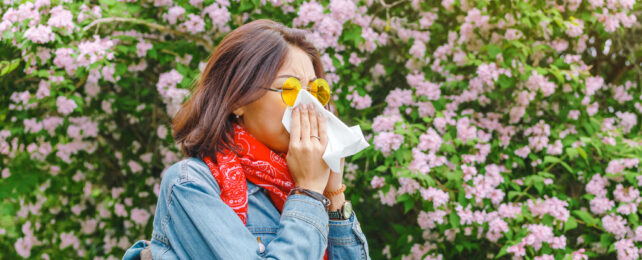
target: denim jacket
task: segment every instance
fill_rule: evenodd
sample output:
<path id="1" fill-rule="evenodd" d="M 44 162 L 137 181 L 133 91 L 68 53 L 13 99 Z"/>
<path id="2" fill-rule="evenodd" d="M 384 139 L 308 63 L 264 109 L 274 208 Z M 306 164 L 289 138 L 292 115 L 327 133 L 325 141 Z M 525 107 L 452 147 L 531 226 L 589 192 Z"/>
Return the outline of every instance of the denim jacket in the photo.
<path id="1" fill-rule="evenodd" d="M 199 158 L 192 157 L 180 161 L 167 168 L 163 176 L 159 197 L 154 218 L 151 242 L 149 246 L 145 240 L 140 240 L 127 250 L 123 259 L 139 259 L 143 250 L 150 251 L 154 259 L 261 259 L 265 258 L 286 259 L 322 259 L 326 249 L 329 248 L 328 259 L 370 259 L 367 242 L 354 213 L 348 220 L 330 220 L 321 202 L 305 195 L 295 194 L 289 196 L 281 213 L 273 205 L 265 189 L 248 181 L 248 200 L 247 227 L 232 209 L 221 200 L 219 187 L 206 164 Z"/>

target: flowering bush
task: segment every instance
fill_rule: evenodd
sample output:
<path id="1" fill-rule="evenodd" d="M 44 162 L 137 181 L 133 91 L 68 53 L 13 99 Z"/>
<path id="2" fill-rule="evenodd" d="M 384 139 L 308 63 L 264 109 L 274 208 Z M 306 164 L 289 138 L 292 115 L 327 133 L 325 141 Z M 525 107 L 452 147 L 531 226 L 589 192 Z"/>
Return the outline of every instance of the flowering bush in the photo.
<path id="1" fill-rule="evenodd" d="M 253 19 L 268 18 L 309 31 L 309 38 L 319 48 L 340 116 L 350 125 L 359 123 L 373 146 L 349 158 L 345 171 L 348 193 L 368 237 L 373 258 L 431 259 L 450 258 L 584 259 L 602 256 L 636 260 L 641 255 L 642 229 L 640 225 L 642 136 L 640 124 L 642 109 L 640 22 L 640 5 L 631 0 L 497 1 L 448 0 L 438 1 L 328 0 L 314 1 L 286 0 L 95 1 L 91 3 L 46 0 L 24 1 L 5 0 L 0 6 L 0 87 L 5 95 L 0 101 L 0 258 L 119 258 L 135 239 L 149 239 L 162 170 L 182 158 L 169 133 L 171 120 L 217 44 L 227 32 Z"/>

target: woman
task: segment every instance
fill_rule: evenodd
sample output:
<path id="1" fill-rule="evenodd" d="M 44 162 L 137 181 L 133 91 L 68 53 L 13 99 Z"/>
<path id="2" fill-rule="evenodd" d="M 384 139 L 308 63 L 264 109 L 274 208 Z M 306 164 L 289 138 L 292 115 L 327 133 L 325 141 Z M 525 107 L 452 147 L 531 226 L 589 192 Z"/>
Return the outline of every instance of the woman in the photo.
<path id="1" fill-rule="evenodd" d="M 151 242 L 139 241 L 126 252 L 124 259 L 146 258 L 171 259 L 246 259 L 265 258 L 288 259 L 369 259 L 367 242 L 349 202 L 345 201 L 342 173 L 332 172 L 321 157 L 328 142 L 324 118 L 312 108 L 299 106 L 294 109 L 290 134 L 285 129 L 281 120 L 286 108 L 296 97 L 291 90 L 282 91 L 300 83 L 311 87 L 310 91 L 329 109 L 334 108 L 330 98 L 321 94 L 320 89 L 323 83 L 324 72 L 318 51 L 305 38 L 304 32 L 269 20 L 258 20 L 239 27 L 224 38 L 211 57 L 191 97 L 176 115 L 173 122 L 174 137 L 189 158 L 176 163 L 164 171 L 154 222 Z"/>

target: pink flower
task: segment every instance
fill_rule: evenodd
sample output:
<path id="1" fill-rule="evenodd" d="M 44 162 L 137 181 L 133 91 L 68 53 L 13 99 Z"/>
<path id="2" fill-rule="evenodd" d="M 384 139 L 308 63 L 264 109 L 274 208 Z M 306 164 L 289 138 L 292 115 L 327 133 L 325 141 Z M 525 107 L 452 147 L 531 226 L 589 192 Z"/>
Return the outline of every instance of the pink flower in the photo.
<path id="1" fill-rule="evenodd" d="M 614 196 L 616 201 L 620 202 L 631 203 L 637 200 L 639 197 L 640 191 L 636 188 L 631 186 L 624 188 L 622 184 L 617 184 L 616 188 L 613 193 Z"/>
<path id="2" fill-rule="evenodd" d="M 205 13 L 212 19 L 212 23 L 220 28 L 223 28 L 231 19 L 231 15 L 227 8 L 220 6 L 217 4 L 211 4 L 211 5 L 203 9 L 204 14 Z"/>
<path id="3" fill-rule="evenodd" d="M 541 90 L 541 91 L 544 96 L 548 96 L 554 93 L 555 89 L 555 84 L 547 80 L 544 76 L 540 75 L 535 71 L 533 71 L 526 84 L 526 87 L 532 91 L 534 91 Z"/>
<path id="4" fill-rule="evenodd" d="M 384 155 L 388 155 L 392 150 L 396 150 L 400 147 L 404 140 L 404 136 L 391 132 L 382 132 L 375 137 L 373 142 L 377 150 L 381 151 Z"/>
<path id="5" fill-rule="evenodd" d="M 572 255 L 572 260 L 588 260 L 588 256 L 584 255 L 585 249 L 583 248 L 573 252 Z"/>
<path id="6" fill-rule="evenodd" d="M 77 250 L 79 249 L 80 243 L 79 239 L 70 231 L 71 232 L 65 233 L 61 233 L 60 236 L 61 241 L 60 244 L 60 249 L 63 249 L 69 246 L 73 246 L 74 249 Z"/>
<path id="7" fill-rule="evenodd" d="M 440 148 L 443 142 L 443 140 L 439 134 L 438 134 L 432 127 L 428 129 L 426 133 L 422 134 L 419 138 L 419 143 L 417 147 L 418 148 L 422 151 L 424 151 L 428 150 L 431 152 L 436 153 Z"/>
<path id="8" fill-rule="evenodd" d="M 433 187 L 429 187 L 428 189 L 422 188 L 420 189 L 420 193 L 423 199 L 428 201 L 432 201 L 433 202 L 433 206 L 435 209 L 441 206 L 446 204 L 449 200 L 449 194 L 439 189 L 437 189 Z"/>
<path id="9" fill-rule="evenodd" d="M 616 116 L 618 117 L 619 121 L 618 127 L 622 128 L 624 133 L 629 133 L 633 127 L 637 124 L 637 118 L 636 114 L 629 112 L 622 112 L 618 111 L 617 113 L 616 111 Z"/>
<path id="10" fill-rule="evenodd" d="M 456 125 L 457 129 L 457 138 L 463 141 L 464 142 L 466 142 L 475 138 L 477 138 L 477 134 L 476 127 L 470 124 L 470 119 L 467 117 L 463 117 L 458 120 Z"/>
<path id="11" fill-rule="evenodd" d="M 582 20 L 575 19 L 569 22 L 566 22 L 567 29 L 566 30 L 566 34 L 570 37 L 577 37 L 583 34 L 584 24 Z"/>
<path id="12" fill-rule="evenodd" d="M 434 106 L 431 102 L 419 102 L 417 103 L 419 115 L 421 117 L 425 117 L 434 116 L 435 112 L 436 112 Z"/>
<path id="13" fill-rule="evenodd" d="M 605 230 L 610 233 L 614 234 L 617 239 L 619 239 L 624 238 L 628 231 L 629 231 L 626 220 L 621 217 L 621 216 L 612 213 L 609 215 L 607 215 L 602 218 L 602 225 L 604 229 Z"/>
<path id="14" fill-rule="evenodd" d="M 399 107 L 403 105 L 408 105 L 412 104 L 412 90 L 403 90 L 399 88 L 395 89 L 389 93 L 385 100 L 387 104 L 391 107 Z"/>
<path id="15" fill-rule="evenodd" d="M 521 204 L 508 204 L 504 203 L 499 205 L 498 210 L 499 215 L 503 218 L 515 218 L 518 216 L 517 215 L 521 214 Z"/>
<path id="16" fill-rule="evenodd" d="M 371 97 L 367 94 L 366 93 L 363 97 L 358 94 L 358 91 L 355 90 L 353 93 L 346 96 L 346 99 L 352 101 L 350 105 L 356 109 L 363 109 L 371 107 L 372 103 L 372 101 Z"/>
<path id="17" fill-rule="evenodd" d="M 372 127 L 374 132 L 392 131 L 394 130 L 394 126 L 396 122 L 398 122 L 402 121 L 402 119 L 400 115 L 396 114 L 392 115 L 380 115 L 374 118 Z"/>
<path id="18" fill-rule="evenodd" d="M 316 23 L 320 21 L 324 17 L 323 10 L 323 6 L 317 2 L 312 1 L 308 2 L 303 2 L 299 7 L 298 16 L 293 20 L 293 24 L 300 27 L 305 26 L 312 22 L 312 23 Z"/>
<path id="19" fill-rule="evenodd" d="M 477 171 L 475 167 L 467 166 L 468 165 L 463 165 L 461 166 L 463 173 L 463 180 L 466 181 L 470 180 L 473 176 L 477 174 Z"/>
<path id="20" fill-rule="evenodd" d="M 623 239 L 614 243 L 614 248 L 615 248 L 617 252 L 618 260 L 635 260 L 640 258 L 640 254 L 639 249 L 633 242 L 631 239 Z"/>
<path id="21" fill-rule="evenodd" d="M 371 184 L 372 188 L 380 188 L 384 186 L 385 182 L 385 178 L 380 177 L 378 176 L 374 176 L 372 180 L 371 179 Z"/>
<path id="22" fill-rule="evenodd" d="M 408 193 L 409 194 L 413 194 L 421 187 L 419 183 L 415 180 L 414 179 L 401 177 L 398 180 L 401 185 L 401 186 L 398 191 L 399 195 Z"/>
<path id="23" fill-rule="evenodd" d="M 75 62 L 76 62 L 78 66 L 89 66 L 89 65 L 104 59 L 110 60 L 114 58 L 114 53 L 109 50 L 115 43 L 108 38 L 103 38 L 101 39 L 98 35 L 94 35 L 94 41 L 84 40 L 78 44 L 78 55 Z"/>
<path id="24" fill-rule="evenodd" d="M 129 161 L 128 165 L 130 168 L 132 172 L 136 173 L 142 171 L 143 169 L 137 162 L 133 161 Z"/>
<path id="25" fill-rule="evenodd" d="M 57 66 L 65 69 L 67 73 L 71 75 L 75 70 L 78 66 L 76 63 L 75 59 L 70 55 L 74 53 L 74 50 L 73 50 L 69 48 L 59 48 L 55 50 L 55 51 L 53 63 Z"/>
<path id="26" fill-rule="evenodd" d="M 387 194 L 384 195 L 382 190 L 379 190 L 378 192 L 381 203 L 385 205 L 392 206 L 396 203 L 396 199 L 397 193 L 395 187 L 391 187 Z"/>
<path id="27" fill-rule="evenodd" d="M 593 213 L 600 215 L 605 213 L 610 210 L 615 206 L 614 202 L 605 197 L 601 196 L 598 196 L 590 201 L 590 208 Z"/>
<path id="28" fill-rule="evenodd" d="M 423 42 L 419 40 L 415 40 L 409 51 L 410 54 L 415 58 L 421 60 L 424 58 L 426 50 L 426 44 Z"/>
<path id="29" fill-rule="evenodd" d="M 596 77 L 590 77 L 586 78 L 585 83 L 586 88 L 585 89 L 585 94 L 589 96 L 593 95 L 596 91 L 600 89 L 604 84 L 604 80 L 603 78 L 599 76 L 594 76 Z"/>
<path id="30" fill-rule="evenodd" d="M 157 130 L 157 134 L 160 139 L 165 139 L 167 135 L 167 129 L 164 125 L 160 125 Z"/>
<path id="31" fill-rule="evenodd" d="M 153 3 L 154 1 L 154 6 L 157 7 L 168 6 L 172 5 L 173 0 L 154 0 Z"/>
<path id="32" fill-rule="evenodd" d="M 350 0 L 331 0 L 329 6 L 331 13 L 332 18 L 336 19 L 338 22 L 342 24 L 351 19 L 355 16 L 357 8 L 354 2 Z"/>
<path id="33" fill-rule="evenodd" d="M 527 204 L 533 216 L 544 217 L 545 214 L 549 214 L 557 220 L 562 222 L 566 222 L 570 214 L 569 210 L 567 209 L 568 203 L 559 199 L 555 197 L 549 198 L 545 195 L 543 201 L 540 197 L 536 201 L 528 200 Z"/>
<path id="34" fill-rule="evenodd" d="M 135 208 L 137 209 L 132 209 L 131 213 L 131 217 L 134 222 L 141 225 L 145 225 L 148 221 L 151 215 L 150 214 L 147 210 L 141 209 Z"/>
<path id="35" fill-rule="evenodd" d="M 51 16 L 49 20 L 48 19 L 48 24 L 50 27 L 65 28 L 70 34 L 75 26 L 73 22 L 73 16 L 71 12 L 65 9 L 62 5 L 58 5 L 50 10 Z"/>
<path id="36" fill-rule="evenodd" d="M 525 256 L 526 252 L 523 243 L 519 243 L 519 244 L 508 247 L 506 251 L 509 253 L 513 254 L 515 256 Z"/>
<path id="37" fill-rule="evenodd" d="M 25 31 L 24 36 L 28 39 L 35 43 L 45 43 L 50 42 L 55 40 L 55 36 L 50 27 L 39 24 L 37 26 L 33 27 L 31 27 Z"/>
<path id="38" fill-rule="evenodd" d="M 138 57 L 143 57 L 146 55 L 147 51 L 153 48 L 153 44 L 150 43 L 146 41 L 140 41 L 140 42 L 136 44 L 136 52 Z"/>
<path id="39" fill-rule="evenodd" d="M 29 257 L 31 253 L 31 249 L 33 246 L 33 241 L 36 239 L 31 236 L 29 236 L 22 238 L 18 238 L 14 244 L 14 247 L 17 253 L 24 258 L 29 258 Z"/>
<path id="40" fill-rule="evenodd" d="M 515 150 L 515 154 L 520 157 L 525 158 L 529 155 L 530 151 L 530 148 L 527 146 L 525 146 L 519 149 Z"/>
<path id="41" fill-rule="evenodd" d="M 205 24 L 203 20 L 200 16 L 193 14 L 189 14 L 187 20 L 178 27 L 180 28 L 187 32 L 194 33 L 201 32 L 205 31 Z"/>
<path id="42" fill-rule="evenodd" d="M 185 10 L 183 7 L 179 6 L 172 6 L 168 11 L 166 15 L 164 15 L 164 17 L 167 21 L 168 19 L 169 24 L 176 24 L 177 20 L 185 14 Z"/>
<path id="43" fill-rule="evenodd" d="M 127 212 L 123 204 L 117 203 L 114 207 L 114 211 L 117 216 L 126 217 L 128 213 Z"/>
<path id="44" fill-rule="evenodd" d="M 72 100 L 62 96 L 59 96 L 57 99 L 56 104 L 58 108 L 58 112 L 64 115 L 67 115 L 71 113 L 77 107 L 76 103 Z"/>

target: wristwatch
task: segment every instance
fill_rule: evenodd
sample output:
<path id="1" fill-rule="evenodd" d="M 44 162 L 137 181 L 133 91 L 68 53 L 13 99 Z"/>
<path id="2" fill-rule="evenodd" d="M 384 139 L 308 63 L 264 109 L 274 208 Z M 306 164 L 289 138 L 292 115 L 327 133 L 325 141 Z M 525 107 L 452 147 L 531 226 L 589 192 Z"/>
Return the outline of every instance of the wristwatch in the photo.
<path id="1" fill-rule="evenodd" d="M 346 200 L 342 206 L 338 211 L 328 211 L 329 219 L 338 220 L 346 220 L 350 218 L 353 213 L 353 211 L 352 206 L 350 201 Z"/>
<path id="2" fill-rule="evenodd" d="M 325 208 L 326 212 L 328 212 L 331 201 L 326 197 L 322 194 L 311 190 L 299 187 L 296 187 L 291 190 L 289 195 L 296 194 L 303 194 L 313 198 L 321 202 Z"/>

